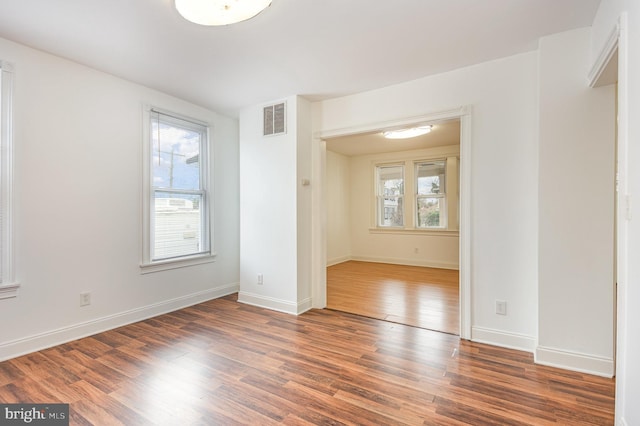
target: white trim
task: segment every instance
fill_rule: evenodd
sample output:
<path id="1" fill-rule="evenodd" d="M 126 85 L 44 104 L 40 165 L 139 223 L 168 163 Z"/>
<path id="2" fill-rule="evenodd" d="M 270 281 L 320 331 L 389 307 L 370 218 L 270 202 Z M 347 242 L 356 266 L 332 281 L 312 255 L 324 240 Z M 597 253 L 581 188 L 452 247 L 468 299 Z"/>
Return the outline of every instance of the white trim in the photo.
<path id="1" fill-rule="evenodd" d="M 150 183 L 152 180 L 150 162 L 150 148 L 151 134 L 150 116 L 152 108 L 150 104 L 142 104 L 142 141 L 141 145 L 142 149 L 141 158 L 142 163 L 140 180 L 141 188 L 141 209 L 142 215 L 141 219 L 142 239 L 140 258 L 140 266 L 147 264 L 151 258 L 151 211 L 150 202 L 151 192 Z"/>
<path id="2" fill-rule="evenodd" d="M 470 113 L 470 109 L 467 105 L 461 107 L 423 115 L 410 117 L 406 117 L 390 120 L 336 129 L 319 131 L 314 134 L 315 139 L 323 139 L 360 134 L 361 133 L 366 133 L 380 130 L 384 128 L 410 126 L 422 123 L 430 123 L 458 118 Z"/>
<path id="3" fill-rule="evenodd" d="M 8 284 L 0 285 L 0 299 L 5 299 L 12 298 L 17 296 L 17 291 L 21 284 L 17 283 L 11 283 L 13 284 Z"/>
<path id="4" fill-rule="evenodd" d="M 318 140 L 361 133 L 377 131 L 387 127 L 399 127 L 421 123 L 436 122 L 442 120 L 460 119 L 460 225 L 459 229 L 460 241 L 460 338 L 465 339 L 471 339 L 471 269 L 472 265 L 471 238 L 472 233 L 471 218 L 471 119 L 472 109 L 470 105 L 418 116 L 399 118 L 392 120 L 353 126 L 339 129 L 321 130 L 314 133 L 314 140 Z M 312 250 L 313 256 L 312 263 L 322 270 L 326 270 L 326 236 L 320 234 L 326 233 L 326 203 L 325 199 L 326 183 L 324 168 L 326 161 L 326 144 L 320 142 L 312 154 L 312 164 L 320 163 L 316 169 L 319 184 L 313 186 L 313 199 L 317 201 L 316 213 L 312 218 L 312 226 L 316 231 Z M 314 301 L 314 307 L 326 307 L 326 274 L 315 277 L 312 283 L 312 295 L 319 298 L 325 295 L 323 300 Z"/>
<path id="5" fill-rule="evenodd" d="M 300 314 L 312 308 L 312 300 L 308 298 L 298 303 L 257 294 L 243 291 L 240 291 L 238 295 L 238 302 L 250 305 L 268 309 L 289 314 L 296 315 Z"/>
<path id="6" fill-rule="evenodd" d="M 627 363 L 635 361 L 627 359 L 628 310 L 637 308 L 629 304 L 627 295 L 629 259 L 628 254 L 629 226 L 628 206 L 629 186 L 628 178 L 629 162 L 629 78 L 628 74 L 629 46 L 628 16 L 626 11 L 620 15 L 618 23 L 618 53 L 617 140 L 617 169 L 618 187 L 616 231 L 616 266 L 617 288 L 615 359 L 616 388 L 615 415 L 621 425 L 626 423 L 623 418 L 627 405 L 635 402 L 627 400 Z"/>
<path id="7" fill-rule="evenodd" d="M 597 87 L 600 78 L 618 49 L 620 30 L 620 26 L 619 24 L 614 27 L 605 44 L 595 60 L 587 76 L 590 88 Z"/>
<path id="8" fill-rule="evenodd" d="M 217 254 L 212 252 L 211 254 L 199 255 L 185 258 L 164 260 L 146 264 L 140 264 L 141 273 L 144 274 L 180 268 L 197 265 L 215 262 Z"/>
<path id="9" fill-rule="evenodd" d="M 352 256 L 341 256 L 343 257 L 339 257 L 330 259 L 327 260 L 326 265 L 327 267 L 336 265 L 342 263 L 352 260 L 351 257 Z"/>
<path id="10" fill-rule="evenodd" d="M 607 372 L 606 377 L 616 376 L 615 420 L 616 424 L 623 426 L 627 424 L 623 416 L 627 404 L 625 388 L 626 384 L 627 342 L 626 344 L 627 325 L 628 243 L 628 201 L 628 125 L 629 121 L 628 112 L 628 100 L 629 94 L 628 81 L 628 19 L 627 12 L 622 12 L 598 54 L 587 76 L 590 87 L 598 87 L 601 77 L 612 61 L 616 60 L 615 56 L 617 52 L 617 115 L 616 184 L 617 197 L 616 212 L 616 273 L 617 283 L 614 354 L 610 366 L 605 362 L 603 367 L 601 362 L 594 363 Z"/>
<path id="11" fill-rule="evenodd" d="M 14 71 L 14 67 L 12 63 L 6 61 L 0 60 L 0 69 L 1 69 L 7 72 L 13 73 Z"/>
<path id="12" fill-rule="evenodd" d="M 460 266 L 456 263 L 442 262 L 435 262 L 427 260 L 404 258 L 378 257 L 372 256 L 351 256 L 350 260 L 367 262 L 378 263 L 382 263 L 398 265 L 429 267 L 433 268 L 458 270 Z"/>
<path id="13" fill-rule="evenodd" d="M 211 168 L 213 167 L 211 141 L 211 125 L 207 121 L 153 106 L 148 104 L 142 104 L 142 115 L 143 136 L 142 145 L 142 173 L 141 177 L 142 193 L 142 216 L 141 220 L 142 230 L 142 241 L 139 266 L 141 274 L 149 273 L 191 266 L 215 261 L 216 255 L 214 251 L 213 228 L 214 219 L 213 214 L 213 186 L 211 182 Z M 151 164 L 151 116 L 154 112 L 186 123 L 204 130 L 205 141 L 201 141 L 200 151 L 201 165 L 201 188 L 202 196 L 205 201 L 201 207 L 204 223 L 202 229 L 202 237 L 203 245 L 207 248 L 206 252 L 182 257 L 156 260 L 152 260 L 151 249 L 153 242 L 153 220 L 151 212 L 154 191 Z"/>
<path id="14" fill-rule="evenodd" d="M 432 228 L 427 229 L 425 228 L 411 228 L 389 227 L 376 227 L 374 228 L 369 228 L 369 233 L 376 234 L 390 234 L 413 235 L 429 236 L 452 237 L 459 237 L 459 230 L 452 230 Z"/>
<path id="15" fill-rule="evenodd" d="M 177 310 L 237 292 L 239 288 L 239 283 L 232 283 L 184 296 L 161 302 L 151 305 L 64 327 L 40 334 L 27 337 L 4 343 L 0 345 L 0 361 L 6 360 L 92 335 Z"/>
<path id="16" fill-rule="evenodd" d="M 312 303 L 312 298 L 307 298 L 303 300 L 298 302 L 297 307 L 297 313 L 298 315 L 303 313 L 313 308 Z"/>
<path id="17" fill-rule="evenodd" d="M 195 125 L 194 129 L 198 127 L 204 127 L 208 128 L 212 125 L 207 121 L 203 120 L 179 113 L 174 112 L 174 111 L 156 107 L 151 105 L 144 105 L 143 107 L 149 112 L 155 112 L 181 121 L 185 121 Z"/>
<path id="18" fill-rule="evenodd" d="M 519 350 L 534 353 L 536 346 L 536 341 L 535 337 L 523 334 L 506 332 L 505 331 L 479 327 L 473 327 L 471 340 L 475 342 L 488 344 L 496 346 Z"/>
<path id="19" fill-rule="evenodd" d="M 12 298 L 17 296 L 17 290 L 20 284 L 15 281 L 13 218 L 13 95 L 14 66 L 6 61 L 0 61 L 1 84 L 0 91 L 0 147 L 2 151 L 0 158 L 0 187 L 2 203 L 0 242 L 2 248 L 0 262 L 1 266 L 0 285 L 0 299 Z"/>
<path id="20" fill-rule="evenodd" d="M 311 212 L 311 284 L 312 304 L 313 308 L 322 309 L 326 307 L 326 268 L 327 258 L 326 229 L 327 218 L 326 205 L 326 142 L 318 139 L 313 139 L 311 152 L 312 182 L 319 182 L 315 185 L 312 185 L 311 200 L 312 207 Z"/>
<path id="21" fill-rule="evenodd" d="M 612 358 L 603 357 L 542 346 L 537 346 L 535 353 L 535 363 L 554 367 L 610 378 L 614 376 L 614 362 Z"/>
<path id="22" fill-rule="evenodd" d="M 471 196 L 472 186 L 471 182 L 472 164 L 471 158 L 472 154 L 471 129 L 471 107 L 461 108 L 460 122 L 461 126 L 460 145 L 460 166 L 459 171 L 460 203 L 459 218 L 460 282 L 460 338 L 465 339 L 471 339 L 472 333 L 472 286 L 471 277 L 473 252 L 471 248 L 472 228 L 472 209 Z"/>

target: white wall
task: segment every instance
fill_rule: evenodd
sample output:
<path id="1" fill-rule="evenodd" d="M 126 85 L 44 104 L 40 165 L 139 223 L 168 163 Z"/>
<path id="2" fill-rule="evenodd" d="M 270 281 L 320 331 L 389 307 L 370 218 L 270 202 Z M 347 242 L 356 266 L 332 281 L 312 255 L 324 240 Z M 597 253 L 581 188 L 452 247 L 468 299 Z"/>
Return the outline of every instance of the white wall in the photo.
<path id="1" fill-rule="evenodd" d="M 472 106 L 472 149 L 471 168 L 472 193 L 471 278 L 473 296 L 472 321 L 474 338 L 533 351 L 537 334 L 537 114 L 537 52 L 531 52 L 360 94 L 314 103 L 314 131 L 331 134 L 340 130 L 429 114 L 466 105 Z M 508 301 L 508 314 L 502 317 L 494 313 L 495 299 Z"/>
<path id="2" fill-rule="evenodd" d="M 297 189 L 297 289 L 296 297 L 297 313 L 303 312 L 311 308 L 312 234 L 312 185 L 316 186 L 317 182 L 312 182 L 312 141 L 311 118 L 311 105 L 309 101 L 300 97 L 296 97 L 296 133 L 297 177 L 296 181 Z"/>
<path id="3" fill-rule="evenodd" d="M 331 151 L 326 151 L 326 158 L 327 227 L 326 225 L 327 265 L 332 265 L 351 259 L 351 222 L 350 207 L 351 199 L 350 158 Z"/>
<path id="4" fill-rule="evenodd" d="M 621 41 L 619 56 L 619 112 L 621 116 L 621 124 L 617 131 L 620 137 L 628 141 L 628 147 L 620 155 L 623 161 L 620 182 L 622 206 L 626 205 L 625 198 L 629 197 L 631 210 L 629 217 L 623 207 L 619 214 L 619 226 L 622 230 L 621 240 L 622 250 L 619 256 L 623 256 L 618 276 L 618 341 L 616 352 L 616 424 L 621 426 L 640 424 L 640 405 L 636 403 L 640 398 L 640 366 L 637 361 L 640 357 L 640 265 L 640 227 L 638 223 L 637 201 L 640 197 L 640 170 L 636 166 L 640 161 L 640 123 L 637 119 L 640 115 L 640 3 L 635 0 L 602 0 L 593 25 L 591 58 L 595 59 L 599 56 L 609 36 L 614 30 L 622 13 L 626 14 L 626 20 Z"/>
<path id="5" fill-rule="evenodd" d="M 459 264 L 459 239 L 456 230 L 457 224 L 452 224 L 453 233 L 434 231 L 427 234 L 421 231 L 400 233 L 392 230 L 371 230 L 376 227 L 375 220 L 375 187 L 373 167 L 377 163 L 420 160 L 427 158 L 441 158 L 459 155 L 459 145 L 431 149 L 351 157 L 351 222 L 351 258 L 355 260 L 452 269 L 457 269 Z M 405 171 L 406 181 L 412 180 L 413 171 L 409 167 Z M 406 190 L 413 192 L 413 184 L 407 182 Z M 456 190 L 447 184 L 447 192 Z M 405 197 L 406 203 L 410 203 L 410 197 Z M 408 204 L 407 210 L 413 212 Z"/>
<path id="6" fill-rule="evenodd" d="M 539 251 L 539 340 L 536 355 L 537 362 L 560 366 L 571 365 L 590 372 L 613 375 L 614 239 L 615 88 L 611 86 L 591 89 L 586 79 L 590 64 L 589 41 L 590 30 L 586 28 L 542 38 L 539 45 L 540 59 Z"/>
<path id="7" fill-rule="evenodd" d="M 282 135 L 262 137 L 262 117 L 263 105 L 251 106 L 240 113 L 240 195 L 240 286 L 239 301 L 291 313 L 299 313 L 311 308 L 310 283 L 304 281 L 310 280 L 311 234 L 311 200 L 310 187 L 302 185 L 301 180 L 311 177 L 311 134 L 308 102 L 301 98 L 293 96 L 286 99 L 287 109 L 287 132 Z M 257 284 L 257 274 L 263 274 L 263 284 Z"/>
<path id="8" fill-rule="evenodd" d="M 4 359 L 235 291 L 238 284 L 239 247 L 238 242 L 238 126 L 236 121 L 172 97 L 51 55 L 0 39 L 0 58 L 15 65 L 14 119 L 15 167 L 15 244 L 16 278 L 21 284 L 17 297 L 0 301 L 0 358 Z M 215 263 L 141 275 L 139 265 L 141 258 L 141 186 L 142 108 L 143 102 L 208 121 L 212 128 L 214 248 L 219 254 Z M 79 292 L 91 291 L 91 306 L 79 308 Z"/>

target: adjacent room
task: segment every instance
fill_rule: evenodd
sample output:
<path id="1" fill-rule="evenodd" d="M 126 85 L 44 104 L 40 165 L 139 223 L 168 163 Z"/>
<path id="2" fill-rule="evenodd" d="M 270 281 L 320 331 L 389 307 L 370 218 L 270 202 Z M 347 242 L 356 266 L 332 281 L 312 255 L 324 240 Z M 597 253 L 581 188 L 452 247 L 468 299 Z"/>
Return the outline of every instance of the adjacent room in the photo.
<path id="1" fill-rule="evenodd" d="M 410 131 L 386 129 L 370 133 L 338 137 L 327 140 L 326 167 L 327 191 L 327 308 L 459 335 L 459 184 L 460 120 L 449 120 L 435 123 L 417 123 Z"/>
<path id="2" fill-rule="evenodd" d="M 72 425 L 239 424 L 497 424 L 640 425 L 640 346 L 640 274 L 634 262 L 640 255 L 637 201 L 640 197 L 640 120 L 640 2 L 633 0 L 410 0 L 395 1 L 341 0 L 20 0 L 0 3 L 0 423 L 42 414 Z M 387 136 L 429 130 L 421 136 L 394 139 Z"/>

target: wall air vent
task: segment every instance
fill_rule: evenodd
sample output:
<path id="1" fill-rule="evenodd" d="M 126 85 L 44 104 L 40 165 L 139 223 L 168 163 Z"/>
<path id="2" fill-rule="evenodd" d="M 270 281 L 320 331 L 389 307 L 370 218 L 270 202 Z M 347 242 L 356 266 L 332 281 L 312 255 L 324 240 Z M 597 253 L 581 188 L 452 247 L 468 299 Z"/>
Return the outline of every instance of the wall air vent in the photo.
<path id="1" fill-rule="evenodd" d="M 285 102 L 264 107 L 263 112 L 263 136 L 282 134 L 286 133 L 286 128 L 285 123 L 286 113 Z"/>

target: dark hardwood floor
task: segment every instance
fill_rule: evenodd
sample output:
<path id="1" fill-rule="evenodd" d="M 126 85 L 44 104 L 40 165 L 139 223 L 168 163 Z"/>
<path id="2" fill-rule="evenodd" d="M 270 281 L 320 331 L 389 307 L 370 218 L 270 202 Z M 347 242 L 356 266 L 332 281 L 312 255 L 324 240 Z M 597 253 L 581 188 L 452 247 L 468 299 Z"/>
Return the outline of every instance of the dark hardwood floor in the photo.
<path id="1" fill-rule="evenodd" d="M 327 307 L 331 309 L 453 334 L 459 334 L 459 272 L 455 270 L 355 261 L 348 261 L 327 268 Z"/>
<path id="2" fill-rule="evenodd" d="M 0 403 L 70 403 L 71 425 L 231 425 L 238 424 L 341 425 L 613 425 L 614 380 L 534 365 L 531 354 L 458 340 L 456 336 L 329 310 L 313 310 L 297 317 L 237 303 L 236 294 L 0 363 Z"/>

